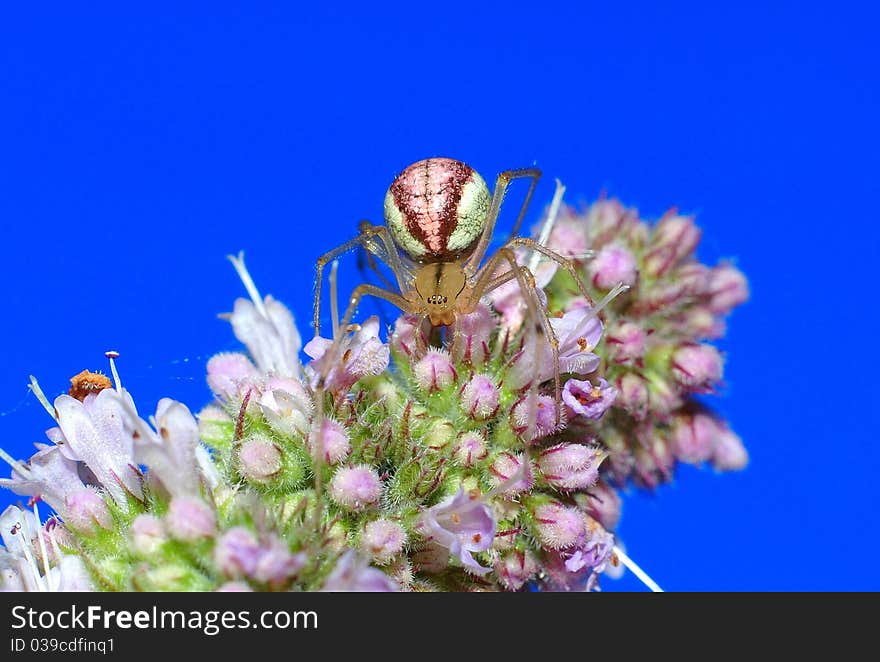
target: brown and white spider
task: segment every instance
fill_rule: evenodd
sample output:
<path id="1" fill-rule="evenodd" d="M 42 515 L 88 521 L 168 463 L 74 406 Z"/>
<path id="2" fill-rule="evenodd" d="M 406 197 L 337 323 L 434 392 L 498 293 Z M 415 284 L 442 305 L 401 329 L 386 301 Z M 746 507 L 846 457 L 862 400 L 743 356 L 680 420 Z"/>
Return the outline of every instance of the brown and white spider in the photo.
<path id="1" fill-rule="evenodd" d="M 327 351 L 328 356 L 315 387 L 316 411 L 315 430 L 322 430 L 323 396 L 330 369 L 339 362 L 342 342 L 360 300 L 367 295 L 386 300 L 404 312 L 427 319 L 435 327 L 451 327 L 455 345 L 455 318 L 474 312 L 482 298 L 500 286 L 514 279 L 518 282 L 526 308 L 526 330 L 534 334 L 532 347 L 537 348 L 541 335 L 553 354 L 556 416 L 559 423 L 560 402 L 559 342 L 550 322 L 530 268 L 519 263 L 514 249 L 523 247 L 553 261 L 568 272 L 587 301 L 592 300 L 573 263 L 534 239 L 516 236 L 541 173 L 535 168 L 510 170 L 499 173 L 491 195 L 483 178 L 466 163 L 448 158 L 431 158 L 416 162 L 404 169 L 392 182 L 385 197 L 384 210 L 386 226 L 362 222 L 357 236 L 318 258 L 314 307 L 315 337 L 320 335 L 321 290 L 324 267 L 340 255 L 360 246 L 390 269 L 396 281 L 397 291 L 366 283 L 358 285 L 353 291 L 340 322 L 334 309 L 333 341 Z M 512 180 L 530 178 L 530 185 L 509 239 L 492 255 L 484 260 L 506 191 Z M 528 398 L 531 403 L 537 402 L 540 361 L 534 360 Z M 527 436 L 532 434 L 535 416 L 533 411 L 529 416 Z M 319 431 L 318 458 L 323 454 Z"/>

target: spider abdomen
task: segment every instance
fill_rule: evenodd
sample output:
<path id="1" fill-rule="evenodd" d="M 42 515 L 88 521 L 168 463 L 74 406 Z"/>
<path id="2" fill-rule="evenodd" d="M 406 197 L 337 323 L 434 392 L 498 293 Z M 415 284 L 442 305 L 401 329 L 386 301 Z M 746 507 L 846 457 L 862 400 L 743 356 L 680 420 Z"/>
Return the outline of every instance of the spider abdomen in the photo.
<path id="1" fill-rule="evenodd" d="M 484 229 L 491 201 L 491 197 L 486 183 L 475 170 L 463 162 L 447 158 L 431 158 L 414 163 L 406 168 L 394 179 L 385 197 L 384 212 L 387 225 L 398 245 L 417 261 L 427 262 L 452 260 L 461 256 L 474 246 Z"/>

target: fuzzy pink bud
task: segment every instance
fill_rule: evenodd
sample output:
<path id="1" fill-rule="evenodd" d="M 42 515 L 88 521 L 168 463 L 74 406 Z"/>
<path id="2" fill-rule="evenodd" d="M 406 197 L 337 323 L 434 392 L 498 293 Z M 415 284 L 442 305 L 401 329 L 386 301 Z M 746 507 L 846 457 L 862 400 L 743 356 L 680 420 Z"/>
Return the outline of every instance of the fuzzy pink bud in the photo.
<path id="1" fill-rule="evenodd" d="M 381 565 L 386 565 L 402 552 L 406 539 L 406 533 L 400 525 L 390 520 L 384 519 L 379 519 L 366 524 L 360 539 L 360 546 L 363 551 L 372 557 L 374 563 Z"/>
<path id="2" fill-rule="evenodd" d="M 609 290 L 619 283 L 630 285 L 635 284 L 637 276 L 635 257 L 628 249 L 618 244 L 607 244 L 598 253 L 588 264 L 588 271 L 590 275 L 592 284 L 596 287 L 605 290 Z"/>
<path id="3" fill-rule="evenodd" d="M 723 360 L 721 354 L 714 346 L 706 344 L 693 344 L 680 347 L 673 353 L 671 363 L 672 373 L 676 380 L 691 391 L 700 392 L 710 392 L 721 379 L 723 374 Z"/>
<path id="4" fill-rule="evenodd" d="M 232 578 L 252 575 L 262 552 L 262 550 L 253 532 L 241 526 L 229 529 L 218 540 L 214 550 L 214 563 L 225 575 Z"/>
<path id="5" fill-rule="evenodd" d="M 113 520 L 109 509 L 105 501 L 93 488 L 81 488 L 67 495 L 64 500 L 65 510 L 65 523 L 75 530 L 87 534 L 94 534 L 99 528 L 108 529 L 113 528 Z"/>
<path id="6" fill-rule="evenodd" d="M 530 489 L 534 482 L 531 464 L 523 454 L 513 454 L 509 452 L 503 452 L 493 461 L 489 469 L 496 488 L 506 495 L 513 495 Z"/>
<path id="7" fill-rule="evenodd" d="M 456 340 L 453 346 L 455 360 L 475 366 L 483 365 L 489 358 L 489 344 L 492 332 L 496 328 L 497 323 L 489 307 L 481 303 L 471 313 L 458 315 L 456 319 L 454 332 Z"/>
<path id="8" fill-rule="evenodd" d="M 720 429 L 715 440 L 715 446 L 712 452 L 711 463 L 718 471 L 736 471 L 745 468 L 748 463 L 749 457 L 740 437 L 726 426 Z"/>
<path id="9" fill-rule="evenodd" d="M 508 591 L 517 591 L 538 572 L 539 566 L 534 554 L 528 550 L 523 551 L 515 550 L 499 558 L 494 567 L 495 574 Z"/>
<path id="10" fill-rule="evenodd" d="M 701 232 L 696 226 L 692 218 L 679 216 L 673 213 L 669 213 L 660 220 L 654 230 L 649 249 L 643 258 L 643 266 L 646 273 L 654 277 L 662 275 L 692 253 L 699 241 Z"/>
<path id="11" fill-rule="evenodd" d="M 448 353 L 442 350 L 432 348 L 414 365 L 413 374 L 416 382 L 421 389 L 427 392 L 431 392 L 443 389 L 453 383 L 457 377 L 455 370 Z"/>
<path id="12" fill-rule="evenodd" d="M 163 522 L 157 517 L 153 515 L 141 514 L 136 517 L 131 524 L 130 533 L 133 550 L 145 556 L 153 555 L 167 539 Z"/>
<path id="13" fill-rule="evenodd" d="M 637 420 L 643 420 L 647 415 L 649 396 L 649 392 L 647 384 L 643 378 L 636 374 L 627 372 L 617 380 L 618 395 L 616 401 L 616 405 L 624 409 Z"/>
<path id="14" fill-rule="evenodd" d="M 486 458 L 487 452 L 485 441 L 482 435 L 476 432 L 466 432 L 461 434 L 453 452 L 453 456 L 456 462 L 465 467 L 472 467 L 478 462 Z"/>
<path id="15" fill-rule="evenodd" d="M 274 588 L 281 587 L 298 573 L 305 564 L 307 558 L 304 553 L 292 554 L 285 543 L 278 539 L 274 539 L 267 548 L 263 550 L 258 559 L 253 572 L 253 578 Z"/>
<path id="16" fill-rule="evenodd" d="M 428 340 L 422 332 L 421 325 L 423 318 L 419 316 L 407 315 L 402 315 L 396 320 L 394 329 L 390 341 L 391 348 L 398 354 L 402 354 L 411 358 L 415 358 L 420 355 L 428 345 Z"/>
<path id="17" fill-rule="evenodd" d="M 717 314 L 727 314 L 735 307 L 745 302 L 749 296 L 749 290 L 748 283 L 743 273 L 733 265 L 725 263 L 718 266 L 711 270 L 709 278 L 710 308 Z"/>
<path id="18" fill-rule="evenodd" d="M 281 450 L 270 438 L 260 435 L 255 435 L 242 444 L 238 454 L 240 474 L 247 480 L 258 483 L 265 483 L 271 481 L 282 470 L 282 455 Z"/>
<path id="19" fill-rule="evenodd" d="M 472 418 L 476 420 L 485 420 L 494 416 L 498 410 L 500 397 L 500 393 L 494 381 L 489 376 L 481 374 L 475 374 L 463 388 L 461 394 L 461 401 L 462 409 Z"/>
<path id="20" fill-rule="evenodd" d="M 609 359 L 616 363 L 627 363 L 639 360 L 644 357 L 646 342 L 646 333 L 641 327 L 633 322 L 625 320 L 621 320 L 608 327 L 605 340 Z"/>
<path id="21" fill-rule="evenodd" d="M 598 449 L 580 444 L 563 443 L 553 446 L 542 451 L 539 456 L 538 465 L 547 483 L 562 490 L 569 490 L 582 489 L 594 484 L 598 479 L 598 469 L 606 455 Z"/>
<path id="22" fill-rule="evenodd" d="M 555 550 L 567 548 L 575 544 L 586 532 L 584 516 L 579 510 L 554 502 L 538 506 L 533 513 L 536 535 L 544 547 Z"/>
<path id="23" fill-rule="evenodd" d="M 699 464 L 711 459 L 719 433 L 719 426 L 713 418 L 705 414 L 698 413 L 693 415 L 684 415 L 676 417 L 670 433 L 670 439 L 674 455 L 683 462 L 691 464 Z"/>
<path id="24" fill-rule="evenodd" d="M 334 420 L 325 418 L 322 422 L 322 426 L 323 434 L 321 440 L 321 446 L 325 463 L 332 465 L 336 464 L 346 459 L 351 452 L 351 446 L 348 432 L 344 426 Z M 308 442 L 309 448 L 313 456 L 316 452 L 313 440 L 314 434 L 310 434 Z"/>
<path id="25" fill-rule="evenodd" d="M 519 435 L 528 443 L 538 440 L 563 428 L 565 423 L 564 412 L 560 412 L 559 423 L 556 419 L 557 406 L 554 397 L 538 394 L 533 402 L 528 394 L 520 400 L 512 409 L 510 416 L 513 429 Z M 531 436 L 528 435 L 531 427 Z"/>
<path id="26" fill-rule="evenodd" d="M 614 530 L 619 522 L 621 516 L 622 502 L 620 495 L 603 480 L 599 480 L 596 484 L 591 487 L 587 494 L 586 510 L 589 515 L 597 520 L 605 529 Z"/>
<path id="27" fill-rule="evenodd" d="M 260 376 L 257 369 L 246 355 L 238 353 L 221 353 L 211 357 L 207 364 L 207 379 L 209 387 L 217 397 L 227 401 L 233 401 L 242 397 L 249 387 L 257 382 Z"/>
<path id="28" fill-rule="evenodd" d="M 166 529 L 173 538 L 185 542 L 192 542 L 213 536 L 216 530 L 216 516 L 211 507 L 199 498 L 195 497 L 175 497 L 171 502 L 165 518 Z"/>
<path id="29" fill-rule="evenodd" d="M 332 500 L 341 507 L 350 511 L 359 511 L 371 506 L 378 502 L 381 492 L 381 481 L 375 471 L 366 465 L 350 467 L 342 467 L 337 470 L 330 482 L 329 493 Z"/>

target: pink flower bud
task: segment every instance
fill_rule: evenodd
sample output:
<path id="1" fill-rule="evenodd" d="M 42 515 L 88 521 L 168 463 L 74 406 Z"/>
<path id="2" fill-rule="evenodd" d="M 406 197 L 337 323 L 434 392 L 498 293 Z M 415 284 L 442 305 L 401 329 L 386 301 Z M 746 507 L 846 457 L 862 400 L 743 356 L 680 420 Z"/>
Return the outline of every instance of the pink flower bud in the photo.
<path id="1" fill-rule="evenodd" d="M 472 418 L 476 420 L 485 420 L 491 418 L 498 412 L 500 393 L 494 382 L 489 376 L 481 374 L 475 374 L 463 388 L 461 394 L 462 409 Z"/>
<path id="2" fill-rule="evenodd" d="M 133 521 L 130 530 L 132 548 L 136 552 L 145 556 L 149 556 L 155 553 L 167 539 L 163 523 L 159 518 L 153 515 L 143 514 L 137 516 Z"/>
<path id="3" fill-rule="evenodd" d="M 636 361 L 643 358 L 645 352 L 646 334 L 640 326 L 630 321 L 620 320 L 608 327 L 605 341 L 609 359 L 616 363 L 626 363 Z"/>
<path id="4" fill-rule="evenodd" d="M 269 482 L 278 475 L 282 468 L 282 455 L 281 450 L 270 438 L 260 435 L 254 435 L 242 444 L 239 451 L 239 470 L 244 479 L 257 483 L 265 483 Z"/>
<path id="5" fill-rule="evenodd" d="M 330 482 L 329 493 L 332 500 L 341 507 L 350 511 L 359 511 L 371 506 L 378 502 L 382 486 L 379 477 L 373 469 L 365 465 L 350 467 L 342 467 L 337 470 Z"/>
<path id="6" fill-rule="evenodd" d="M 485 441 L 482 435 L 476 432 L 466 432 L 461 434 L 453 452 L 453 456 L 456 462 L 465 467 L 472 467 L 478 462 L 486 458 L 487 452 Z"/>
<path id="7" fill-rule="evenodd" d="M 567 548 L 575 544 L 580 538 L 586 534 L 584 515 L 576 508 L 565 506 L 556 501 L 536 507 L 532 513 L 535 524 L 535 533 L 544 547 L 555 550 Z"/>
<path id="8" fill-rule="evenodd" d="M 724 425 L 719 431 L 715 440 L 715 446 L 712 453 L 711 460 L 712 465 L 719 471 L 735 471 L 743 469 L 748 463 L 749 458 L 748 453 L 738 435 Z"/>
<path id="9" fill-rule="evenodd" d="M 198 497 L 174 497 L 171 502 L 165 518 L 166 529 L 173 538 L 185 542 L 194 542 L 200 539 L 213 536 L 216 530 L 216 517 L 212 508 Z"/>
<path id="10" fill-rule="evenodd" d="M 583 258 L 589 249 L 587 237 L 587 226 L 582 219 L 566 216 L 558 219 L 552 230 L 547 246 L 564 257 L 573 258 Z"/>
<path id="11" fill-rule="evenodd" d="M 528 434 L 531 420 L 531 436 L 527 439 L 523 439 L 528 443 L 541 439 L 563 428 L 565 424 L 565 417 L 561 411 L 559 423 L 555 422 L 557 409 L 555 400 L 552 396 L 536 395 L 534 404 L 527 393 L 512 409 L 510 416 L 512 426 L 517 435 L 524 437 Z"/>
<path id="12" fill-rule="evenodd" d="M 443 389 L 453 383 L 458 377 L 448 354 L 442 350 L 431 348 L 414 366 L 413 373 L 415 381 L 423 391 L 431 392 Z"/>
<path id="13" fill-rule="evenodd" d="M 578 444 L 563 443 L 553 446 L 542 451 L 539 456 L 538 465 L 547 483 L 554 487 L 563 490 L 583 489 L 592 485 L 598 480 L 598 469 L 606 454 L 596 448 Z"/>
<path id="14" fill-rule="evenodd" d="M 372 556 L 373 562 L 379 565 L 386 565 L 402 552 L 406 539 L 406 533 L 400 525 L 390 520 L 384 519 L 379 519 L 366 524 L 360 538 L 360 548 L 367 554 Z"/>
<path id="15" fill-rule="evenodd" d="M 390 343 L 391 347 L 395 353 L 404 355 L 413 359 L 420 357 L 428 345 L 428 341 L 421 329 L 422 317 L 411 315 L 402 315 L 396 320 Z"/>
<path id="16" fill-rule="evenodd" d="M 305 564 L 307 557 L 305 553 L 292 554 L 288 548 L 287 544 L 277 538 L 272 540 L 268 547 L 260 554 L 253 572 L 253 578 L 257 581 L 276 589 L 282 586 L 295 576 Z"/>
<path id="17" fill-rule="evenodd" d="M 691 415 L 685 414 L 676 417 L 673 423 L 670 438 L 672 451 L 680 461 L 691 464 L 699 464 L 711 459 L 719 433 L 719 426 L 713 418 L 705 414 L 699 413 Z"/>
<path id="18" fill-rule="evenodd" d="M 491 335 L 497 324 L 490 308 L 481 302 L 472 313 L 457 316 L 454 329 L 455 339 L 452 348 L 454 361 L 466 363 L 473 366 L 483 365 L 489 359 L 489 344 Z"/>
<path id="19" fill-rule="evenodd" d="M 113 528 L 113 520 L 109 509 L 103 498 L 93 488 L 81 488 L 67 495 L 64 500 L 65 507 L 64 514 L 65 523 L 73 529 L 84 534 L 94 534 L 99 528 L 108 529 Z"/>
<path id="20" fill-rule="evenodd" d="M 321 445 L 325 462 L 331 465 L 339 463 L 348 457 L 351 452 L 351 446 L 348 432 L 344 426 L 337 422 L 326 418 L 322 422 L 322 426 L 323 434 L 321 440 Z M 316 435 L 310 434 L 308 440 L 308 446 L 313 456 L 316 452 L 313 439 Z"/>
<path id="21" fill-rule="evenodd" d="M 699 241 L 701 233 L 694 223 L 692 218 L 679 216 L 672 212 L 664 216 L 654 229 L 649 248 L 643 259 L 643 268 L 648 275 L 656 277 L 662 275 L 692 253 Z"/>
<path id="22" fill-rule="evenodd" d="M 219 538 L 214 550 L 214 563 L 221 572 L 229 577 L 234 578 L 251 576 L 254 572 L 258 561 L 262 553 L 262 549 L 253 533 L 244 527 L 239 526 L 228 530 Z"/>
<path id="23" fill-rule="evenodd" d="M 509 452 L 503 452 L 495 458 L 489 469 L 495 488 L 505 495 L 513 495 L 530 489 L 534 482 L 533 472 L 529 460 L 522 454 L 515 455 Z"/>
<path id="24" fill-rule="evenodd" d="M 723 360 L 721 354 L 714 346 L 705 344 L 693 344 L 680 347 L 673 353 L 671 362 L 672 374 L 679 383 L 694 392 L 711 392 L 716 384 L 721 380 L 723 373 Z"/>
<path id="25" fill-rule="evenodd" d="M 622 501 L 618 493 L 603 480 L 599 480 L 596 484 L 591 487 L 587 494 L 586 510 L 589 515 L 599 521 L 603 527 L 609 530 L 615 529 L 621 517 Z"/>
<path id="26" fill-rule="evenodd" d="M 747 280 L 740 270 L 728 263 L 724 263 L 711 270 L 709 278 L 710 307 L 713 312 L 723 315 L 728 313 L 735 307 L 745 302 L 749 296 L 749 289 Z"/>
<path id="27" fill-rule="evenodd" d="M 644 379 L 635 373 L 626 372 L 617 381 L 618 395 L 615 402 L 617 406 L 621 407 L 637 420 L 642 420 L 646 417 L 648 409 L 649 393 L 648 387 Z"/>
<path id="28" fill-rule="evenodd" d="M 249 388 L 256 384 L 260 376 L 258 370 L 244 354 L 236 353 L 220 353 L 210 358 L 207 364 L 207 379 L 209 387 L 218 398 L 228 401 L 234 401 L 240 399 Z"/>
<path id="29" fill-rule="evenodd" d="M 534 554 L 528 550 L 523 551 L 515 550 L 501 557 L 494 566 L 495 573 L 502 585 L 509 591 L 519 590 L 522 586 L 538 572 L 539 566 Z"/>
<path id="30" fill-rule="evenodd" d="M 608 244 L 602 248 L 594 258 L 588 263 L 587 268 L 590 275 L 592 284 L 596 287 L 604 290 L 608 290 L 620 283 L 631 285 L 635 284 L 637 276 L 635 257 L 628 249 L 618 244 Z"/>

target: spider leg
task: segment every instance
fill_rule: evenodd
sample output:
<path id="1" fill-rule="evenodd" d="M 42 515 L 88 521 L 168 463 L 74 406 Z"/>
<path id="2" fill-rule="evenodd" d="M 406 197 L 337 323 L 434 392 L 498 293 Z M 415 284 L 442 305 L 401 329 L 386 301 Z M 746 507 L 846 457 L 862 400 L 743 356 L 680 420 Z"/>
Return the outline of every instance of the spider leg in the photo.
<path id="1" fill-rule="evenodd" d="M 530 439 L 534 432 L 536 397 L 539 384 L 539 371 L 541 363 L 539 335 L 546 339 L 553 356 L 555 397 L 555 423 L 559 425 L 561 413 L 561 395 L 559 365 L 559 343 L 537 291 L 535 279 L 528 267 L 519 264 L 512 249 L 503 246 L 496 254 L 492 256 L 487 264 L 493 264 L 493 268 L 482 270 L 483 278 L 475 283 L 471 304 L 475 306 L 482 296 L 491 291 L 490 286 L 497 287 L 511 279 L 508 274 L 516 278 L 532 321 L 528 327 L 532 337 L 532 345 L 534 353 L 531 379 L 528 393 L 529 421 L 525 438 Z M 510 271 L 496 277 L 492 276 L 499 261 L 506 261 L 510 266 Z"/>
<path id="2" fill-rule="evenodd" d="M 386 257 L 388 266 L 394 272 L 401 292 L 405 290 L 405 285 L 408 281 L 407 272 L 401 261 L 400 256 L 391 238 L 389 231 L 383 226 L 374 226 L 362 221 L 360 225 L 360 233 L 352 239 L 321 255 L 316 262 L 316 277 L 314 299 L 314 311 L 313 324 L 316 337 L 320 335 L 320 309 L 323 274 L 323 270 L 326 265 L 337 257 L 359 246 L 376 255 L 381 259 Z M 373 237 L 379 237 L 386 250 L 378 249 Z"/>
<path id="3" fill-rule="evenodd" d="M 533 239 L 524 237 L 514 237 L 507 242 L 506 246 L 512 248 L 522 246 L 528 249 L 533 250 L 555 262 L 561 267 L 566 270 L 575 282 L 581 295 L 592 305 L 593 301 L 589 293 L 585 284 L 579 275 L 572 261 L 563 256 Z M 594 252 L 590 251 L 588 257 L 592 257 Z"/>
<path id="4" fill-rule="evenodd" d="M 488 248 L 506 191 L 511 181 L 522 178 L 531 178 L 530 186 L 514 226 L 512 237 L 518 231 L 526 212 L 534 190 L 541 175 L 541 170 L 533 168 L 504 171 L 498 175 L 483 232 L 474 251 L 467 259 L 463 265 L 466 274 L 473 275 L 477 270 L 485 255 Z"/>
<path id="5" fill-rule="evenodd" d="M 364 247 L 364 251 L 358 253 L 358 266 L 362 276 L 366 277 L 366 270 L 370 269 L 380 281 L 385 289 L 392 290 L 395 288 L 395 284 L 391 282 L 384 273 L 379 270 L 377 258 L 387 264 L 384 249 L 375 244 L 371 250 Z M 361 234 L 372 227 L 369 221 L 365 220 L 359 222 L 358 227 Z"/>

